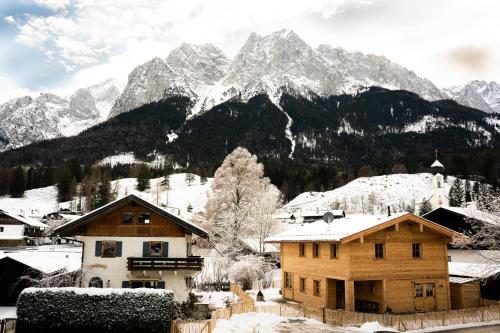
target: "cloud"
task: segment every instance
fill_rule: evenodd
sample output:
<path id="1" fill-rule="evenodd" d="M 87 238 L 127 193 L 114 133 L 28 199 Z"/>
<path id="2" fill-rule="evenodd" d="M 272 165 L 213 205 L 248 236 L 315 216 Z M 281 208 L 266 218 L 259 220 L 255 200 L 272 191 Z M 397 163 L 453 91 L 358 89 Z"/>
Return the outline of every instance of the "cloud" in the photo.
<path id="1" fill-rule="evenodd" d="M 475 73 L 479 74 L 488 69 L 490 63 L 491 53 L 492 53 L 490 49 L 485 47 L 463 46 L 454 49 L 449 52 L 446 57 L 448 61 L 465 69 Z"/>
<path id="2" fill-rule="evenodd" d="M 272 1 L 260 0 L 245 2 L 230 0 L 211 0 L 160 1 L 152 0 L 137 1 L 131 0 L 76 0 L 70 4 L 74 10 L 57 12 L 48 17 L 31 16 L 20 27 L 20 31 L 15 40 L 19 43 L 45 52 L 47 56 L 61 62 L 69 71 L 106 61 L 107 59 L 143 42 L 163 44 L 165 50 L 183 41 L 200 42 L 221 42 L 242 31 L 246 32 L 254 27 L 266 27 L 314 13 L 320 14 L 325 17 L 331 17 L 346 3 L 354 3 L 364 6 L 370 3 L 365 1 L 331 0 L 301 1 L 279 0 Z M 70 2 L 66 0 L 35 0 L 40 4 L 53 9 L 66 8 Z"/>
<path id="3" fill-rule="evenodd" d="M 4 16 L 4 21 L 9 24 L 11 25 L 15 25 L 16 23 L 16 22 L 13 16 L 6 16 L 5 18 Z"/>
<path id="4" fill-rule="evenodd" d="M 67 8 L 69 5 L 70 0 L 34 0 L 35 3 L 40 6 L 48 8 L 54 11 L 58 11 Z"/>
<path id="5" fill-rule="evenodd" d="M 0 104 L 4 103 L 11 99 L 16 97 L 29 95 L 32 96 L 36 95 L 36 93 L 29 90 L 30 89 L 22 88 L 17 86 L 6 77 L 0 75 Z"/>

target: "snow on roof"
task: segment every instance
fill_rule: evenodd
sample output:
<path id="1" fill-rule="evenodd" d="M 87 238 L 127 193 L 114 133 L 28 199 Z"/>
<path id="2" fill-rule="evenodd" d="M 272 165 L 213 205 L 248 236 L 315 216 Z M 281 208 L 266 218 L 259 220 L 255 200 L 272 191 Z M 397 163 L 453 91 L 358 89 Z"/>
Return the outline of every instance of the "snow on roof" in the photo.
<path id="1" fill-rule="evenodd" d="M 0 209 L 0 214 L 4 214 L 23 223 L 33 227 L 47 228 L 49 227 L 45 224 L 41 222 L 35 220 L 31 218 L 12 213 L 2 209 Z"/>
<path id="2" fill-rule="evenodd" d="M 0 259 L 8 257 L 30 267 L 47 274 L 59 271 L 64 269 L 68 272 L 78 271 L 81 267 L 82 248 L 78 246 L 62 245 L 46 245 L 35 247 L 14 249 L 12 250 L 5 250 L 0 252 Z"/>
<path id="3" fill-rule="evenodd" d="M 31 287 L 23 290 L 22 293 L 33 293 L 50 291 L 53 292 L 73 292 L 80 295 L 109 295 L 116 294 L 121 295 L 125 293 L 140 294 L 170 294 L 174 293 L 170 290 L 163 289 L 143 288 L 137 288 L 133 289 L 125 288 L 87 288 L 73 287 L 51 288 L 37 288 Z"/>
<path id="4" fill-rule="evenodd" d="M 468 218 L 474 219 L 485 222 L 495 224 L 498 222 L 499 218 L 492 214 L 478 209 L 472 205 L 467 207 L 440 207 L 435 210 L 442 209 L 450 211 L 459 214 Z"/>
<path id="5" fill-rule="evenodd" d="M 179 217 L 174 215 L 165 208 L 146 200 L 139 197 L 134 194 L 130 194 L 126 196 L 113 201 L 94 210 L 88 213 L 73 220 L 67 222 L 54 229 L 53 233 L 56 233 L 65 228 L 73 224 L 78 224 L 82 220 L 87 219 L 90 215 L 94 215 L 106 210 L 106 209 L 120 201 L 126 201 L 129 199 L 133 199 L 138 201 L 143 202 L 154 207 L 155 209 L 159 210 L 167 215 L 172 217 L 172 219 L 177 220 L 187 225 L 195 230 L 197 230 L 204 234 L 208 234 L 207 231 L 195 224 L 187 221 Z"/>
<path id="6" fill-rule="evenodd" d="M 481 278 L 479 279 L 487 278 L 500 273 L 500 264 L 494 262 L 488 263 L 474 263 L 452 262 L 448 262 L 449 276 L 458 276 L 476 278 Z"/>
<path id="7" fill-rule="evenodd" d="M 242 239 L 243 242 L 254 251 L 256 252 L 260 252 L 259 240 L 257 239 L 252 239 L 248 238 L 246 239 Z M 268 244 L 264 243 L 263 246 L 263 252 L 266 253 L 273 253 L 280 252 L 279 248 L 276 246 L 272 244 Z"/>
<path id="8" fill-rule="evenodd" d="M 449 276 L 449 282 L 452 283 L 463 284 L 475 281 L 477 280 L 476 278 L 464 277 Z"/>
<path id="9" fill-rule="evenodd" d="M 436 159 L 431 166 L 431 168 L 437 167 L 444 168 L 443 164 Z"/>
<path id="10" fill-rule="evenodd" d="M 266 238 L 265 242 L 298 241 L 315 241 L 319 240 L 326 241 L 339 241 L 344 238 L 405 215 L 410 213 L 404 212 L 389 216 L 385 215 L 366 215 L 358 214 L 349 215 L 344 218 L 336 219 L 329 224 L 328 224 L 322 220 L 302 225 L 288 231 Z"/>

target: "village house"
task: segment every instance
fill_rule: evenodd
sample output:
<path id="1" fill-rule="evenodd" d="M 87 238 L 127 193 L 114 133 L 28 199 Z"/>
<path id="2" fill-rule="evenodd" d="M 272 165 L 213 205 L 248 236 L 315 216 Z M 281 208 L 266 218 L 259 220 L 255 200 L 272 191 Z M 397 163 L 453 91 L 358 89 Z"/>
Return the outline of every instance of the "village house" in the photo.
<path id="1" fill-rule="evenodd" d="M 283 298 L 315 306 L 351 311 L 409 313 L 438 310 L 447 310 L 451 309 L 448 273 L 447 246 L 456 235 L 454 231 L 410 213 L 400 213 L 385 217 L 362 215 L 353 215 L 338 219 L 325 216 L 326 222 L 322 220 L 303 225 L 266 239 L 269 243 L 280 243 L 281 247 L 280 257 L 283 279 L 282 292 Z"/>
<path id="2" fill-rule="evenodd" d="M 45 224 L 28 217 L 3 210 L 0 209 L 0 247 L 7 247 L 29 245 L 33 245 L 37 244 L 39 239 L 43 236 L 43 232 L 48 226 Z"/>
<path id="3" fill-rule="evenodd" d="M 83 242 L 83 266 L 84 276 L 82 280 L 82 287 L 143 288 L 159 288 L 172 290 L 176 299 L 183 300 L 189 292 L 194 274 L 201 270 L 204 258 L 192 256 L 191 247 L 194 235 L 206 238 L 208 234 L 203 229 L 172 214 L 162 208 L 133 195 L 129 195 L 93 211 L 77 219 L 62 225 L 54 230 L 53 235 L 60 237 L 76 237 Z"/>

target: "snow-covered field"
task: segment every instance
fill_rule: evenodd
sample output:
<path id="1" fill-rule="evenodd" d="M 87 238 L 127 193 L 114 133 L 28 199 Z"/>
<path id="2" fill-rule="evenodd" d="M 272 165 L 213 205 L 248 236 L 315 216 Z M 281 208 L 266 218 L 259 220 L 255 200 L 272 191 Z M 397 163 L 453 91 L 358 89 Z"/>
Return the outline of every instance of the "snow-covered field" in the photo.
<path id="1" fill-rule="evenodd" d="M 141 192 L 136 189 L 137 182 L 135 178 L 128 178 L 112 181 L 112 189 L 117 191 L 117 198 L 123 197 L 129 194 L 134 194 L 149 201 L 169 207 L 175 214 L 183 216 L 185 218 L 190 218 L 192 213 L 203 211 L 212 179 L 208 178 L 206 184 L 201 184 L 200 177 L 195 175 L 193 180 L 190 185 L 186 181 L 186 173 L 175 174 L 170 176 L 170 190 L 166 191 L 161 185 L 163 178 L 159 178 L 151 179 L 151 186 L 148 190 Z M 55 186 L 47 187 L 26 191 L 23 198 L 11 198 L 6 196 L 0 197 L 0 208 L 15 213 L 22 213 L 32 216 L 40 217 L 45 214 L 57 211 L 59 207 L 69 207 L 69 203 L 63 203 L 59 205 L 57 202 L 57 190 Z M 188 206 L 192 206 L 192 212 L 188 212 Z"/>
<path id="2" fill-rule="evenodd" d="M 346 208 L 346 213 L 382 213 L 386 211 L 388 204 L 394 212 L 405 211 L 408 205 L 413 206 L 417 205 L 423 201 L 429 199 L 432 195 L 432 173 L 419 173 L 417 174 L 394 174 L 388 175 L 358 178 L 343 186 L 334 190 L 325 192 L 306 192 L 301 194 L 284 206 L 284 209 L 290 212 L 295 211 L 306 213 L 306 211 L 338 209 Z M 456 177 L 448 176 L 444 185 L 447 193 Z M 370 206 L 374 208 L 370 212 Z"/>
<path id="3" fill-rule="evenodd" d="M 227 302 L 234 303 L 240 300 L 238 296 L 231 292 L 219 291 L 208 292 L 202 291 L 194 291 L 194 294 L 199 297 L 201 303 L 206 303 L 210 304 L 212 308 L 217 309 L 221 309 L 226 308 Z"/>

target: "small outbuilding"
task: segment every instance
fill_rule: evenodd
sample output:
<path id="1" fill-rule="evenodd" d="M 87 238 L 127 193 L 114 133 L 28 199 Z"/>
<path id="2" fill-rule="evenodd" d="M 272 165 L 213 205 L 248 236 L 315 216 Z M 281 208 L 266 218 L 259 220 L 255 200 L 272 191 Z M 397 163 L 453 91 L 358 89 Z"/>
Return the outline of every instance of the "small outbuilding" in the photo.
<path id="1" fill-rule="evenodd" d="M 474 308 L 480 306 L 480 282 L 477 278 L 464 277 L 460 277 L 450 276 L 449 280 L 450 284 L 450 289 L 451 309 L 457 309 Z"/>

